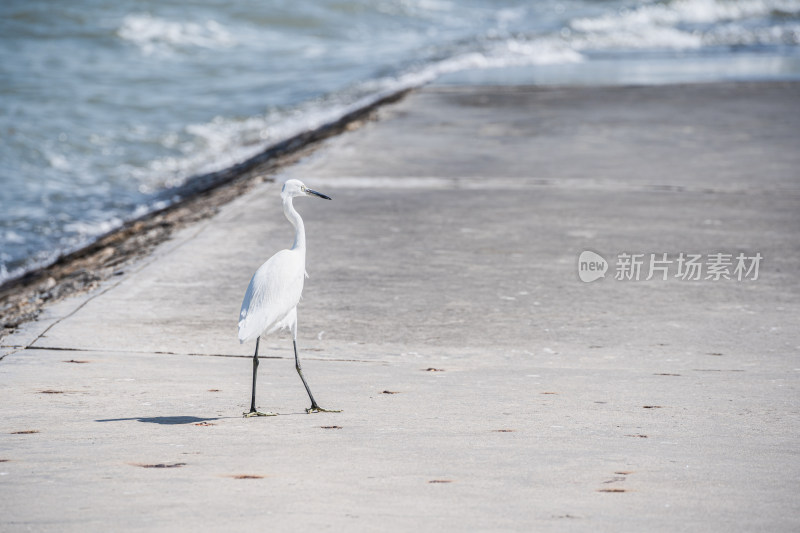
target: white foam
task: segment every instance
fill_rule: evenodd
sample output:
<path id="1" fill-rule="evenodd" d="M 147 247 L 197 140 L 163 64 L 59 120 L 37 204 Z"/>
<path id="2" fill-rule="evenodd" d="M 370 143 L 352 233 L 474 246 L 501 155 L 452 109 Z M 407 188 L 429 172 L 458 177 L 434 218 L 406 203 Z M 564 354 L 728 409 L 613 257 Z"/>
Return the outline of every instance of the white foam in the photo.
<path id="1" fill-rule="evenodd" d="M 0 254 L 0 284 L 21 277 L 27 272 L 46 267 L 54 263 L 61 257 L 69 254 L 89 244 L 99 237 L 120 227 L 123 223 L 122 219 L 113 216 L 106 220 L 94 221 L 73 221 L 64 226 L 64 232 L 71 233 L 60 238 L 56 249 L 40 250 L 27 259 L 24 265 L 8 270 L 7 263 L 11 258 L 6 254 Z"/>
<path id="2" fill-rule="evenodd" d="M 710 29 L 712 36 L 707 36 L 705 27 L 728 22 L 742 21 L 758 17 L 767 17 L 776 12 L 791 14 L 800 13 L 800 0 L 745 0 L 733 1 L 711 0 L 676 0 L 671 2 L 642 5 L 636 8 L 600 16 L 579 18 L 570 21 L 569 28 L 573 33 L 572 44 L 576 50 L 619 48 L 641 49 L 646 48 L 662 48 L 689 49 L 718 44 L 723 40 L 712 35 L 718 30 Z M 752 43 L 754 38 L 752 33 L 742 28 L 740 32 L 727 34 L 728 39 L 723 44 L 735 45 Z M 770 41 L 763 34 L 765 30 L 753 30 L 760 33 L 757 42 Z"/>
<path id="3" fill-rule="evenodd" d="M 470 69 L 502 68 L 512 66 L 578 62 L 583 60 L 583 55 L 553 39 L 544 38 L 531 42 L 515 39 L 501 41 L 485 52 L 465 53 L 393 76 L 389 76 L 363 82 L 340 94 L 302 104 L 294 108 L 283 110 L 274 110 L 266 114 L 242 119 L 234 119 L 218 116 L 208 122 L 188 125 L 184 131 L 192 140 L 179 144 L 183 156 L 171 156 L 154 160 L 145 167 L 129 169 L 140 185 L 140 192 L 151 193 L 160 189 L 181 186 L 190 176 L 222 170 L 244 161 L 264 151 L 270 146 L 304 132 L 316 129 L 333 122 L 353 111 L 366 107 L 391 94 L 424 85 L 445 74 Z M 170 149 L 178 143 L 176 134 L 163 135 L 162 144 Z"/>
<path id="4" fill-rule="evenodd" d="M 713 28 L 703 36 L 703 45 L 711 46 L 794 45 L 800 44 L 800 24 L 794 23 L 778 26 L 751 28 L 738 22 L 734 22 Z"/>
<path id="5" fill-rule="evenodd" d="M 195 47 L 213 49 L 234 46 L 237 41 L 223 26 L 213 20 L 208 20 L 203 23 L 171 21 L 153 16 L 148 13 L 130 14 L 124 17 L 120 26 L 117 31 L 118 36 L 137 45 L 145 55 L 151 55 L 157 53 L 168 53 L 177 49 Z"/>
<path id="6" fill-rule="evenodd" d="M 295 108 L 284 110 L 275 110 L 265 114 L 242 119 L 235 119 L 218 116 L 208 122 L 188 125 L 184 131 L 192 140 L 181 145 L 182 156 L 169 156 L 152 161 L 146 167 L 129 169 L 131 173 L 140 184 L 140 192 L 151 193 L 164 188 L 173 188 L 182 185 L 192 176 L 223 170 L 257 155 L 271 146 L 304 132 L 316 129 L 339 119 L 349 112 L 368 105 L 384 94 L 376 93 L 356 100 L 351 103 L 336 97 L 308 102 Z M 167 135 L 165 142 L 175 142 Z"/>
<path id="7" fill-rule="evenodd" d="M 64 172 L 68 171 L 72 168 L 68 159 L 64 155 L 52 152 L 47 150 L 43 150 L 43 154 L 47 160 L 50 166 L 57 170 Z"/>
<path id="8" fill-rule="evenodd" d="M 123 219 L 116 217 L 113 217 L 99 221 L 89 221 L 81 220 L 70 222 L 64 226 L 64 231 L 76 234 L 76 240 L 83 242 L 105 234 L 120 227 L 123 223 Z"/>
<path id="9" fill-rule="evenodd" d="M 570 26 L 574 29 L 587 32 L 609 32 L 623 29 L 642 28 L 657 26 L 674 26 L 681 23 L 702 24 L 711 24 L 717 22 L 739 20 L 756 17 L 769 16 L 772 12 L 796 13 L 800 12 L 800 2 L 793 0 L 742 0 L 736 1 L 714 0 L 677 0 L 670 2 L 643 5 L 634 9 L 624 10 L 614 14 L 607 14 L 593 18 L 581 18 L 571 21 Z"/>
<path id="10" fill-rule="evenodd" d="M 6 230 L 4 235 L 4 239 L 6 243 L 17 244 L 21 244 L 25 243 L 25 238 L 18 233 L 12 230 Z"/>

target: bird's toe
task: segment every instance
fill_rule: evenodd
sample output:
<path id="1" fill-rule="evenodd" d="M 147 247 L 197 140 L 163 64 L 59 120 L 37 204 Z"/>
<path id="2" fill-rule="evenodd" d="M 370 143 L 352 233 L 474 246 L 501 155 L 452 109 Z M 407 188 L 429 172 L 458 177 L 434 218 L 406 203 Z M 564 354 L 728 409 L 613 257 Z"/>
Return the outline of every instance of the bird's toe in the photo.
<path id="1" fill-rule="evenodd" d="M 272 416 L 277 416 L 277 413 L 268 412 L 250 411 L 251 412 L 247 412 L 243 413 L 243 417 L 251 417 Z"/>
<path id="2" fill-rule="evenodd" d="M 342 412 L 341 410 L 337 410 L 325 409 L 318 406 L 313 406 L 311 407 L 306 409 L 306 412 L 310 414 L 313 413 L 325 412 L 332 413 L 338 413 Z"/>

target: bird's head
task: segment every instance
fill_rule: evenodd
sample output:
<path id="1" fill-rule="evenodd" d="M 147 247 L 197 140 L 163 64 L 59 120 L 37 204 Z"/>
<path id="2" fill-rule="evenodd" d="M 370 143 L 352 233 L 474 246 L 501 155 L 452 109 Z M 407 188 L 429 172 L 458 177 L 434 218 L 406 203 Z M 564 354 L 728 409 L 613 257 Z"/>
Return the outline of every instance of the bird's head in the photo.
<path id="1" fill-rule="evenodd" d="M 300 181 L 296 179 L 290 179 L 285 182 L 282 189 L 281 195 L 283 199 L 301 196 L 314 196 L 328 200 L 331 200 L 331 198 L 307 187 Z"/>

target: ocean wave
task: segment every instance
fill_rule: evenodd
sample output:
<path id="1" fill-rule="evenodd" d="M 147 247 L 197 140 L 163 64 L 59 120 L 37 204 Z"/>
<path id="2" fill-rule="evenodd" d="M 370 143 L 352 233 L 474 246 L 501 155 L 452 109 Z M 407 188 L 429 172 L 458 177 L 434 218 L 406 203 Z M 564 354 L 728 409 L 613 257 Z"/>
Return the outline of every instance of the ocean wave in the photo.
<path id="1" fill-rule="evenodd" d="M 656 48 L 693 49 L 721 44 L 730 45 L 746 45 L 756 43 L 780 44 L 788 38 L 794 45 L 794 29 L 781 30 L 782 22 L 777 22 L 767 27 L 750 28 L 736 22 L 767 18 L 780 14 L 785 17 L 800 15 L 800 2 L 795 0 L 747 0 L 733 1 L 711 0 L 675 0 L 670 2 L 645 5 L 595 17 L 584 17 L 571 20 L 568 26 L 572 36 L 572 43 L 576 50 L 631 49 Z"/>
<path id="2" fill-rule="evenodd" d="M 255 156 L 273 145 L 297 135 L 333 123 L 349 113 L 368 106 L 389 95 L 424 85 L 443 75 L 470 69 L 486 69 L 518 66 L 575 63 L 584 60 L 582 55 L 555 39 L 542 39 L 531 41 L 514 38 L 498 42 L 479 52 L 467 52 L 419 66 L 409 68 L 397 74 L 360 82 L 340 92 L 284 109 L 273 109 L 264 114 L 245 118 L 214 117 L 210 122 L 187 125 L 181 134 L 170 133 L 161 137 L 161 144 L 166 148 L 180 147 L 181 154 L 159 158 L 142 167 L 125 169 L 140 184 L 139 191 L 146 194 L 181 186 L 193 176 L 223 170 Z M 189 140 L 179 143 L 183 137 Z"/>
<path id="3" fill-rule="evenodd" d="M 42 249 L 34 253 L 21 265 L 8 267 L 16 263 L 13 256 L 0 249 L 0 285 L 7 281 L 19 278 L 28 272 L 47 267 L 57 261 L 62 257 L 79 250 L 105 235 L 123 226 L 124 224 L 165 208 L 179 200 L 177 197 L 137 205 L 128 216 L 119 216 L 94 212 L 90 219 L 72 220 L 56 231 L 44 227 L 39 229 L 44 233 L 57 233 L 59 237 L 57 247 Z M 5 244 L 25 245 L 29 238 L 13 230 L 7 230 L 0 235 Z"/>
<path id="4" fill-rule="evenodd" d="M 116 33 L 119 37 L 136 45 L 145 55 L 162 54 L 173 52 L 177 50 L 196 47 L 209 49 L 226 48 L 236 45 L 237 41 L 232 34 L 216 21 L 208 20 L 203 23 L 170 21 L 162 18 L 154 17 L 148 13 L 130 14 L 124 17 Z"/>
<path id="5" fill-rule="evenodd" d="M 577 18 L 569 23 L 573 29 L 586 32 L 610 32 L 635 28 L 642 29 L 657 26 L 675 26 L 683 23 L 696 24 L 711 24 L 719 22 L 769 16 L 774 13 L 797 14 L 800 10 L 800 2 L 793 0 L 744 0 L 734 1 L 712 0 L 675 0 L 671 2 L 644 5 L 631 9 L 623 9 L 617 13 L 591 18 Z"/>
<path id="6" fill-rule="evenodd" d="M 708 46 L 794 46 L 800 45 L 800 24 L 796 23 L 768 27 L 754 28 L 736 22 L 719 26 L 714 28 L 703 35 L 703 45 Z"/>

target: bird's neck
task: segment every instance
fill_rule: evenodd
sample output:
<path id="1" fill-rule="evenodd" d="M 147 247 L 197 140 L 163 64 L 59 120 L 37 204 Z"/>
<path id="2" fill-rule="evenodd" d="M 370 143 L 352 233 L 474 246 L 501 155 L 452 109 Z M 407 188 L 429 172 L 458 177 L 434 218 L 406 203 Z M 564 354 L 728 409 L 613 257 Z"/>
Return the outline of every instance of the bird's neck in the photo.
<path id="1" fill-rule="evenodd" d="M 305 245 L 306 245 L 304 224 L 302 219 L 298 212 L 294 209 L 291 196 L 283 200 L 283 205 L 285 216 L 294 227 L 295 229 L 295 240 L 292 249 L 296 249 L 305 251 Z"/>

